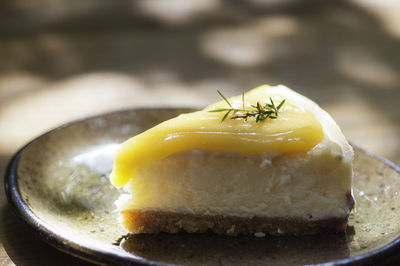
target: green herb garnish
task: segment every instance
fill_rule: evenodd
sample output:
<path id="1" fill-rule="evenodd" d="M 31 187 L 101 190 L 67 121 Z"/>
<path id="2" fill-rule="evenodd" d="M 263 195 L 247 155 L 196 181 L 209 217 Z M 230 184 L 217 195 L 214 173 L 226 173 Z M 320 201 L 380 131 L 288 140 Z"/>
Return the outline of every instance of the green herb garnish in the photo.
<path id="1" fill-rule="evenodd" d="M 269 118 L 270 119 L 277 119 L 279 110 L 283 105 L 287 99 L 282 100 L 277 106 L 270 96 L 270 103 L 266 103 L 263 105 L 258 102 L 256 105 L 251 105 L 252 109 L 245 109 L 244 92 L 242 95 L 242 109 L 233 108 L 231 104 L 223 94 L 217 89 L 218 94 L 222 97 L 224 101 L 228 104 L 229 108 L 220 108 L 212 110 L 209 110 L 209 112 L 226 112 L 222 118 L 221 123 L 232 113 L 233 115 L 230 119 L 244 119 L 246 122 L 249 117 L 255 117 L 256 122 L 260 122 L 265 120 Z"/>
<path id="2" fill-rule="evenodd" d="M 123 235 L 117 239 L 114 243 L 112 243 L 113 245 L 120 246 L 120 245 L 122 241 L 127 239 L 129 238 L 131 234 L 130 233 L 126 233 L 128 234 Z"/>

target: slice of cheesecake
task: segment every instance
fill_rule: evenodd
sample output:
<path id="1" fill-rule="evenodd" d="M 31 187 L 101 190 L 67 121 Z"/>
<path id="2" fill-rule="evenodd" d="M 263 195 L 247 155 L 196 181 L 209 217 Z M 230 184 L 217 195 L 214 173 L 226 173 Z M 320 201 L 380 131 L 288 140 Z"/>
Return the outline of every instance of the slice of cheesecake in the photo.
<path id="1" fill-rule="evenodd" d="M 124 186 L 125 193 L 115 202 L 121 212 L 123 225 L 132 233 L 187 232 L 201 232 L 212 231 L 219 234 L 235 235 L 240 234 L 310 234 L 327 231 L 341 232 L 346 229 L 348 216 L 354 204 L 351 189 L 353 151 L 333 119 L 314 102 L 282 85 L 276 86 L 262 85 L 241 96 L 230 98 L 229 103 L 236 109 L 247 109 L 259 103 L 261 107 L 272 100 L 278 103 L 286 99 L 275 119 L 256 120 L 252 117 L 245 119 L 231 119 L 245 114 L 240 111 L 234 114 L 230 114 L 220 123 L 226 113 L 209 111 L 229 107 L 226 101 L 217 102 L 200 111 L 181 115 L 166 121 L 124 142 L 115 156 L 114 167 L 110 177 L 113 186 Z"/>

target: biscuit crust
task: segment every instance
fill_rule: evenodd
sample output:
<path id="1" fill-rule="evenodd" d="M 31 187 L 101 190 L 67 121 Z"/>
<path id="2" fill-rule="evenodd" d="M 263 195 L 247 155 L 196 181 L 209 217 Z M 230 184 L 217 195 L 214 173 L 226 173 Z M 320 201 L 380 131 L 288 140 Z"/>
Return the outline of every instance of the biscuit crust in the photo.
<path id="1" fill-rule="evenodd" d="M 161 232 L 174 233 L 182 232 L 197 233 L 213 232 L 217 234 L 234 236 L 239 235 L 248 235 L 262 232 L 263 233 L 273 235 L 306 235 L 327 232 L 332 232 L 337 233 L 346 231 L 348 217 L 331 217 L 317 220 L 293 217 L 254 217 L 250 218 L 244 217 L 215 215 L 203 215 L 157 211 L 126 210 L 121 212 L 123 225 L 131 232 L 137 234 L 156 234 Z"/>

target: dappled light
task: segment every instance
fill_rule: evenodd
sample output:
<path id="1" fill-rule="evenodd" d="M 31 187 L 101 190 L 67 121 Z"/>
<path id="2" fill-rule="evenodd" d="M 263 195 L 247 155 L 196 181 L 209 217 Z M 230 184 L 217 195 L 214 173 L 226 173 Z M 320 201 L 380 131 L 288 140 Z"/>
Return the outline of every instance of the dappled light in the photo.
<path id="1" fill-rule="evenodd" d="M 337 60 L 339 70 L 341 71 L 343 75 L 358 82 L 363 83 L 367 86 L 375 87 L 376 90 L 389 89 L 394 90 L 398 89 L 399 79 L 398 72 L 383 61 L 372 51 L 365 50 L 361 47 L 347 47 L 338 52 Z"/>
<path id="2" fill-rule="evenodd" d="M 400 164 L 400 114 L 399 110 L 400 86 L 400 1 L 390 0 L 319 1 L 315 0 L 250 0 L 228 1 L 224 0 L 120 1 L 96 0 L 71 1 L 63 0 L 13 0 L 0 4 L 0 175 L 3 176 L 8 161 L 17 150 L 33 138 L 63 123 L 93 115 L 124 109 L 137 108 L 178 107 L 201 108 L 219 99 L 216 89 L 221 90 L 227 97 L 236 95 L 262 84 L 284 84 L 317 102 L 332 115 L 350 141 Z M 13 262 L 25 262 L 30 256 L 43 264 L 35 254 L 54 253 L 53 249 L 36 244 L 37 239 L 29 239 L 31 251 L 19 250 L 13 243 L 3 247 L 5 234 L 0 231 L 0 264 L 4 263 L 1 259 L 11 253 Z M 3 216 L 11 216 L 10 209 L 3 209 Z M 94 152 L 76 160 L 89 160 Z M 0 193 L 0 203 L 5 205 L 5 196 Z"/>
<path id="3" fill-rule="evenodd" d="M 167 23 L 179 23 L 186 22 L 191 20 L 195 17 L 201 15 L 206 15 L 207 12 L 214 11 L 219 5 L 220 0 L 204 0 L 200 1 L 194 0 L 171 0 L 167 1 L 151 0 L 144 1 L 132 1 L 132 9 L 138 8 L 146 15 L 148 15 L 157 20 Z"/>
<path id="4" fill-rule="evenodd" d="M 400 39 L 400 22 L 399 18 L 400 2 L 396 0 L 375 1 L 373 0 L 355 0 L 354 2 L 358 4 L 373 16 L 378 19 L 383 30 L 389 35 L 395 38 Z"/>
<path id="5" fill-rule="evenodd" d="M 200 45 L 206 55 L 228 66 L 239 67 L 254 67 L 265 63 L 269 63 L 273 58 L 277 58 L 289 48 L 284 42 L 280 41 L 280 39 L 294 34 L 297 28 L 297 22 L 288 17 L 272 17 L 268 18 L 255 20 L 251 24 L 242 26 L 232 26 L 215 30 L 205 34 Z"/>
<path id="6" fill-rule="evenodd" d="M 375 151 L 378 150 L 385 151 L 385 156 L 389 158 L 397 158 L 400 146 L 398 140 L 400 133 L 400 125 L 393 122 L 383 111 L 376 107 L 365 99 L 351 92 L 326 105 L 325 108 L 335 119 L 340 121 L 342 131 L 347 138 L 355 143 L 362 143 L 363 147 L 369 150 Z M 356 112 L 357 115 L 348 115 Z M 384 101 L 380 103 L 384 106 Z"/>

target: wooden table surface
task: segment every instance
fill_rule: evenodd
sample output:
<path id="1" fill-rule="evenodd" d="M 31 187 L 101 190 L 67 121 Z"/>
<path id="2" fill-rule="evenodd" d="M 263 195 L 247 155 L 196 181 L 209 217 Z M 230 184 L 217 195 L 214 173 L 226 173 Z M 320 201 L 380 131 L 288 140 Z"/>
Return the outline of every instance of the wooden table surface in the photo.
<path id="1" fill-rule="evenodd" d="M 44 132 L 65 122 L 91 115 L 126 108 L 168 106 L 201 107 L 218 99 L 216 88 L 231 96 L 261 84 L 284 84 L 315 100 L 336 119 L 348 139 L 399 164 L 400 160 L 400 113 L 399 109 L 400 91 L 400 4 L 395 1 L 238 1 L 207 0 L 203 1 L 116 1 L 96 0 L 74 1 L 61 0 L 53 1 L 45 0 L 35 1 L 17 0 L 0 3 L 0 175 L 2 179 L 6 166 L 12 155 L 26 142 Z M 58 251 L 37 238 L 14 214 L 1 189 L 0 196 L 0 265 L 66 265 L 87 263 Z"/>

